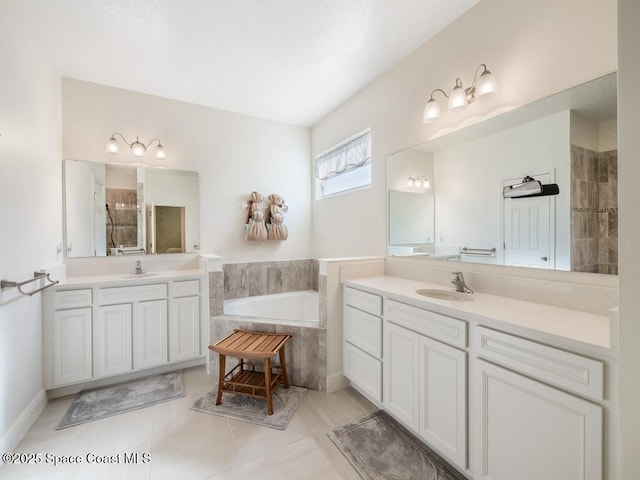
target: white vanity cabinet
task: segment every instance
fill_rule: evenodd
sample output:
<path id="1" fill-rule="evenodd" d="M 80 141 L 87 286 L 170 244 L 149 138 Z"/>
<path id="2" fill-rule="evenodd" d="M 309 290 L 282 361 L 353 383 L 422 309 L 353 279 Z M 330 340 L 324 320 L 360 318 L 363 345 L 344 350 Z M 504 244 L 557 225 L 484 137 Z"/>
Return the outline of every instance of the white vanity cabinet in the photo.
<path id="1" fill-rule="evenodd" d="M 598 361 L 479 326 L 474 333 L 474 344 L 480 357 L 473 362 L 474 398 L 476 402 L 475 478 L 498 480 L 531 480 L 543 478 L 587 480 L 601 480 L 603 476 L 603 406 L 568 392 L 578 392 L 600 402 L 603 398 L 603 364 Z M 482 358 L 498 363 L 490 363 Z"/>
<path id="2" fill-rule="evenodd" d="M 465 350 L 467 325 L 463 321 L 392 300 L 386 300 L 384 320 L 384 362 L 383 377 L 385 409 L 414 431 L 429 444 L 434 447 L 463 470 L 467 467 L 467 354 Z"/>
<path id="3" fill-rule="evenodd" d="M 201 278 L 189 278 L 134 285 L 94 285 L 89 287 L 75 288 L 64 286 L 53 288 L 45 292 L 43 304 L 45 366 L 45 388 L 51 389 L 177 363 L 198 360 L 201 356 L 202 301 L 201 294 Z"/>
<path id="4" fill-rule="evenodd" d="M 124 373 L 134 370 L 134 356 L 136 360 L 135 369 L 166 363 L 167 315 L 166 305 L 168 292 L 166 283 L 158 284 L 103 288 L 98 289 L 99 306 L 94 331 L 94 347 L 95 377 L 97 378 Z M 166 354 L 158 360 L 158 354 L 162 354 L 163 349 Z M 148 360 L 151 365 L 144 365 Z M 136 334 L 134 339 L 134 324 Z M 157 308 L 163 303 L 164 307 Z"/>
<path id="5" fill-rule="evenodd" d="M 58 292 L 53 295 L 54 312 L 52 321 L 45 327 L 45 335 L 49 336 L 51 340 L 45 348 L 53 358 L 53 383 L 58 384 L 63 384 L 81 382 L 92 378 L 92 289 L 87 289 Z"/>
<path id="6" fill-rule="evenodd" d="M 373 402 L 379 405 L 382 401 L 382 297 L 347 287 L 344 290 L 343 329 L 343 368 L 345 376 L 351 381 L 352 385 Z"/>
<path id="7" fill-rule="evenodd" d="M 200 304 L 199 287 L 200 283 L 197 279 L 188 281 L 177 281 L 172 284 L 172 312 L 170 318 L 170 329 L 169 360 L 173 362 L 192 358 L 199 355 L 200 347 Z"/>

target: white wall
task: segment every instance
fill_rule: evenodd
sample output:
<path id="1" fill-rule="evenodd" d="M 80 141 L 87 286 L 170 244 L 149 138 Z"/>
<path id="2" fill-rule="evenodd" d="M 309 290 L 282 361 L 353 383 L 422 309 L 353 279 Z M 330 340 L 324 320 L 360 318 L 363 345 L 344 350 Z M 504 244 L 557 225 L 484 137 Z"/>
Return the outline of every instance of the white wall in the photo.
<path id="1" fill-rule="evenodd" d="M 385 157 L 389 154 L 426 141 L 437 134 L 504 108 L 517 107 L 616 70 L 616 0 L 544 0 L 523 2 L 508 0 L 483 0 L 440 33 L 318 123 L 312 130 L 312 152 L 314 156 L 352 134 L 371 125 L 372 131 L 373 182 L 370 188 L 313 202 L 313 256 L 330 257 L 353 255 L 382 255 L 385 251 Z M 485 62 L 499 82 L 499 91 L 492 99 L 476 102 L 463 113 L 445 115 L 429 126 L 422 123 L 422 112 L 432 90 L 436 88 L 450 89 L 459 76 L 466 85 L 470 84 L 475 68 Z M 344 241 L 334 243 L 331 239 L 337 229 L 343 234 Z"/>
<path id="2" fill-rule="evenodd" d="M 640 107 L 640 93 L 637 88 L 640 83 L 640 36 L 637 29 L 640 24 L 640 3 L 636 0 L 618 0 L 619 44 L 618 105 L 619 258 L 620 299 L 619 320 L 619 362 L 620 374 L 619 405 L 620 425 L 620 479 L 640 478 L 640 456 L 637 449 L 640 444 L 640 318 L 640 280 L 638 273 L 640 262 L 640 250 L 637 245 L 640 234 L 640 216 L 637 211 L 640 200 L 640 192 L 637 187 L 637 182 L 640 177 L 640 141 L 637 118 Z"/>
<path id="3" fill-rule="evenodd" d="M 168 168 L 198 171 L 200 180 L 200 244 L 202 252 L 221 254 L 226 262 L 277 260 L 311 258 L 311 199 L 310 132 L 307 128 L 292 126 L 220 110 L 71 79 L 62 78 L 63 148 L 64 158 L 106 162 L 135 162 L 126 145 L 121 144 L 121 153 L 118 157 L 105 153 L 106 142 L 113 132 L 120 132 L 131 142 L 138 136 L 146 143 L 154 137 L 160 138 L 168 158 L 164 161 L 154 160 L 152 147 L 142 160 L 157 166 L 162 165 Z M 242 207 L 254 189 L 266 197 L 272 193 L 279 193 L 290 207 L 284 218 L 289 231 L 289 239 L 281 242 L 248 242 L 244 241 L 243 224 L 247 213 Z"/>
<path id="4" fill-rule="evenodd" d="M 62 212 L 60 122 L 60 81 L 36 45 L 27 34 L 10 2 L 0 2 L 0 184 L 0 279 L 25 280 L 32 276 L 34 271 L 59 263 L 55 247 L 62 242 L 61 218 Z M 40 294 L 29 297 L 17 296 L 15 288 L 0 292 L 0 418 L 0 452 L 11 451 L 46 403 L 42 380 L 42 352 L 41 305 Z"/>

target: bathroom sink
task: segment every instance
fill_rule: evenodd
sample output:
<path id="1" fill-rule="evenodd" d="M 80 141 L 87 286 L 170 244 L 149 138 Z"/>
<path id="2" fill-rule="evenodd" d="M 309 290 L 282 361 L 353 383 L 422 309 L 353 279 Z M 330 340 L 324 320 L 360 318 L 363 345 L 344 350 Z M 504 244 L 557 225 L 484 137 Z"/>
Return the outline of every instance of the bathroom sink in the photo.
<path id="1" fill-rule="evenodd" d="M 154 276 L 158 274 L 156 273 L 150 272 L 148 273 L 142 273 L 138 274 L 134 273 L 128 274 L 125 275 L 125 278 L 144 278 Z"/>
<path id="2" fill-rule="evenodd" d="M 471 301 L 474 299 L 471 294 L 447 290 L 433 289 L 420 289 L 415 291 L 417 294 L 428 297 L 441 300 L 454 301 Z"/>

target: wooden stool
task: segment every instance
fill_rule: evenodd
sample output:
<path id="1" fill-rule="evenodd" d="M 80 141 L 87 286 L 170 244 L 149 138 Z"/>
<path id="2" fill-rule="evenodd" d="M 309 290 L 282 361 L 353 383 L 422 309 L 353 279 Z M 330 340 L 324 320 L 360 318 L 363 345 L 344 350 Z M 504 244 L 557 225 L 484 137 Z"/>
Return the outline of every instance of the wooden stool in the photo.
<path id="1" fill-rule="evenodd" d="M 222 391 L 267 400 L 267 411 L 268 415 L 273 415 L 273 407 L 272 396 L 282 379 L 285 389 L 290 388 L 286 369 L 285 352 L 284 345 L 292 335 L 253 332 L 236 328 L 231 335 L 208 347 L 211 350 L 219 354 L 219 378 L 216 405 L 222 404 Z M 240 359 L 240 363 L 225 374 L 225 359 L 227 355 Z M 245 360 L 263 360 L 264 373 L 255 370 L 256 364 L 250 362 L 245 365 Z M 281 367 L 271 366 L 271 358 L 278 353 Z M 271 369 L 278 369 L 281 373 L 273 373 Z M 252 366 L 250 370 L 245 369 L 246 365 Z"/>

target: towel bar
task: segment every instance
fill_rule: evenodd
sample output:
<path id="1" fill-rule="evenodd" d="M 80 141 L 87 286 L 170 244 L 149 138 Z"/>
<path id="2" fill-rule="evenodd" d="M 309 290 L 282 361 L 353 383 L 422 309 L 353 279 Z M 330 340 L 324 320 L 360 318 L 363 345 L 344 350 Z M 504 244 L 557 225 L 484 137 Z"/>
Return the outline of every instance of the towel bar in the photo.
<path id="1" fill-rule="evenodd" d="M 25 281 L 19 282 L 9 281 L 4 279 L 0 281 L 0 289 L 3 289 L 16 287 L 21 294 L 24 295 L 31 296 L 59 283 L 59 280 L 52 280 L 49 273 L 41 272 L 34 272 L 34 278 Z M 22 286 L 23 286 L 41 279 L 46 279 L 49 283 L 37 289 L 28 292 L 22 290 Z"/>

